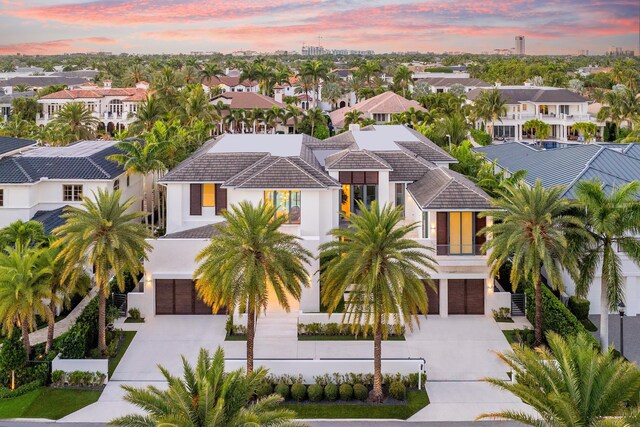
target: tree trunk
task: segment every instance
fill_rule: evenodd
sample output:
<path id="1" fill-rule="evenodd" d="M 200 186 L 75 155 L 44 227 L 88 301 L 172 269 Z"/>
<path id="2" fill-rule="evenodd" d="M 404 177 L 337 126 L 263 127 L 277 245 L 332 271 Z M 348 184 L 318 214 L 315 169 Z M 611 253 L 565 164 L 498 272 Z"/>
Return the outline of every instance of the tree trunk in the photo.
<path id="1" fill-rule="evenodd" d="M 147 204 L 147 182 L 146 184 L 147 177 L 143 173 L 142 177 L 143 183 L 142 182 L 143 190 L 143 195 L 142 208 L 144 215 L 145 226 L 146 225 L 148 225 L 148 221 L 147 208 L 146 210 Z"/>
<path id="2" fill-rule="evenodd" d="M 535 346 L 540 346 L 543 342 L 542 326 L 543 320 L 542 315 L 543 311 L 542 304 L 542 294 L 541 281 L 539 280 L 534 284 L 535 298 L 535 319 L 534 323 L 535 335 Z"/>
<path id="3" fill-rule="evenodd" d="M 250 302 L 247 312 L 247 338 L 246 357 L 246 361 L 247 365 L 246 370 L 247 374 L 253 373 L 254 361 L 254 344 L 255 332 L 256 316 L 255 309 L 252 302 Z"/>
<path id="4" fill-rule="evenodd" d="M 20 324 L 23 342 L 26 354 L 26 361 L 28 362 L 30 357 L 31 351 L 30 341 L 29 336 L 29 331 L 27 323 L 21 319 L 20 320 Z"/>
<path id="5" fill-rule="evenodd" d="M 54 335 L 55 325 L 55 304 L 51 301 L 49 305 L 49 310 L 47 313 L 48 326 L 47 339 L 45 349 L 45 353 L 48 354 L 53 346 Z"/>
<path id="6" fill-rule="evenodd" d="M 100 353 L 104 355 L 107 349 L 106 340 L 106 300 L 104 284 L 101 283 L 99 286 L 99 299 L 98 338 L 98 349 Z"/>
<path id="7" fill-rule="evenodd" d="M 603 270 L 601 281 L 600 311 L 600 342 L 602 351 L 606 351 L 609 346 L 609 303 L 607 294 L 607 290 L 606 277 Z"/>
<path id="8" fill-rule="evenodd" d="M 382 403 L 384 399 L 384 395 L 382 389 L 381 357 L 382 335 L 382 322 L 381 315 L 378 313 L 376 321 L 377 326 L 374 335 L 374 373 L 373 388 L 369 395 L 369 401 L 376 403 Z"/>

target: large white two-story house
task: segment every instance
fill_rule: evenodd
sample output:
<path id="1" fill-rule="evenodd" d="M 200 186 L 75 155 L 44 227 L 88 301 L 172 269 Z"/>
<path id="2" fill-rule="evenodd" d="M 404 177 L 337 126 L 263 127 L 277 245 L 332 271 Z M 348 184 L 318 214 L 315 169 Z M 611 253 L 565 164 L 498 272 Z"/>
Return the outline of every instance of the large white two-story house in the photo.
<path id="1" fill-rule="evenodd" d="M 105 130 L 110 133 L 127 128 L 136 118 L 138 107 L 147 97 L 149 93 L 149 82 L 138 82 L 134 88 L 112 88 L 110 80 L 105 80 L 102 88 L 92 82 L 81 85 L 79 89 L 64 90 L 49 94 L 40 98 L 37 102 L 42 105 L 42 109 L 36 118 L 36 124 L 42 126 L 47 125 L 68 102 L 82 102 L 100 122 L 97 130 Z"/>
<path id="2" fill-rule="evenodd" d="M 342 217 L 358 212 L 358 200 L 369 206 L 374 201 L 404 207 L 405 222 L 420 224 L 410 237 L 432 248 L 432 254 L 438 262 L 437 271 L 432 275 L 439 292 L 429 290 L 429 313 L 442 316 L 457 314 L 490 314 L 493 308 L 510 305 L 510 293 L 494 291 L 494 282 L 487 266 L 487 257 L 479 250 L 485 238 L 476 233 L 492 220 L 478 216 L 480 212 L 491 208 L 486 194 L 463 176 L 448 168 L 456 160 L 418 132 L 403 126 L 385 126 L 351 127 L 349 131 L 325 140 L 318 140 L 307 135 L 227 134 L 212 140 L 162 178 L 161 183 L 167 190 L 167 235 L 151 241 L 153 248 L 145 265 L 144 286 L 128 296 L 129 307 L 138 307 L 145 316 L 181 314 L 210 314 L 211 310 L 198 298 L 192 278 L 196 266 L 195 257 L 208 243 L 215 231 L 212 225 L 223 222 L 222 211 L 242 201 L 263 202 L 277 206 L 277 214 L 287 218 L 282 230 L 299 237 L 303 246 L 318 256 L 318 246 L 332 238 L 327 234 L 332 228 L 346 226 Z M 299 307 L 300 315 L 320 312 L 319 260 L 315 259 L 308 267 L 311 283 L 303 291 Z"/>
<path id="3" fill-rule="evenodd" d="M 495 86 L 506 103 L 507 112 L 494 122 L 493 137 L 518 141 L 534 138 L 534 133 L 523 130 L 523 125 L 529 120 L 538 119 L 550 125 L 551 131 L 548 140 L 564 141 L 577 140 L 579 136 L 577 131 L 572 128 L 575 123 L 582 122 L 591 122 L 596 124 L 599 128 L 596 139 L 601 140 L 605 124 L 599 121 L 587 111 L 590 100 L 578 94 L 567 89 L 552 87 L 533 86 L 529 84 L 521 86 Z M 468 104 L 473 102 L 485 88 L 476 88 L 466 94 Z M 478 120 L 476 126 L 481 127 L 482 120 Z M 484 123 L 486 129 L 490 123 Z"/>
<path id="4" fill-rule="evenodd" d="M 117 142 L 93 141 L 83 141 L 63 147 L 35 147 L 24 142 L 21 149 L 14 150 L 15 154 L 0 158 L 0 228 L 18 220 L 26 221 L 33 219 L 43 222 L 48 233 L 61 222 L 60 216 L 65 206 L 79 206 L 83 197 L 90 196 L 100 188 L 111 191 L 117 189 L 123 190 L 123 198 L 133 197 L 141 200 L 132 205 L 131 210 L 141 210 L 142 188 L 142 175 L 128 175 L 125 170 L 115 162 L 105 159 L 109 155 L 118 153 Z M 15 147 L 19 141 L 12 143 Z"/>

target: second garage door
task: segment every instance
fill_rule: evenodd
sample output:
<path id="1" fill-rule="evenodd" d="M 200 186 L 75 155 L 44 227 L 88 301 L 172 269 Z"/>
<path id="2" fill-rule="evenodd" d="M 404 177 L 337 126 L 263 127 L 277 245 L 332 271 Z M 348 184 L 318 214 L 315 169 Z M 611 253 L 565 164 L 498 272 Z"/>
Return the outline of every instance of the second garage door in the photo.
<path id="1" fill-rule="evenodd" d="M 484 314 L 484 279 L 448 279 L 448 314 L 454 315 L 457 314 Z"/>
<path id="2" fill-rule="evenodd" d="M 192 314 L 212 314 L 211 308 L 204 303 L 198 296 L 195 287 L 195 283 L 189 279 L 158 279 L 155 281 L 156 287 L 156 315 L 162 315 L 173 314 L 177 315 Z"/>
<path id="3" fill-rule="evenodd" d="M 425 286 L 428 299 L 428 314 L 432 314 L 437 315 L 439 314 L 439 290 L 440 292 L 439 283 L 439 279 L 432 279 L 432 281 L 436 290 L 435 290 L 428 284 L 426 280 L 422 280 Z"/>

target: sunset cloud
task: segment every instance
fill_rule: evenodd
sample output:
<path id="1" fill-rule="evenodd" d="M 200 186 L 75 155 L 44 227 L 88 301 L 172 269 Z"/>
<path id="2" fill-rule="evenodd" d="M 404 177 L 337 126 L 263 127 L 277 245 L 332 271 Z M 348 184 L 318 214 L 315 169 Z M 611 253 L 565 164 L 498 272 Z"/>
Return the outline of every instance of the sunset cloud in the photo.
<path id="1" fill-rule="evenodd" d="M 9 44 L 0 45 L 0 54 L 6 55 L 20 53 L 20 54 L 39 55 L 67 53 L 71 51 L 76 52 L 84 52 L 96 49 L 83 48 L 78 45 L 85 44 L 113 44 L 117 40 L 101 37 L 87 37 L 89 38 L 55 40 L 40 42 L 33 42 Z"/>

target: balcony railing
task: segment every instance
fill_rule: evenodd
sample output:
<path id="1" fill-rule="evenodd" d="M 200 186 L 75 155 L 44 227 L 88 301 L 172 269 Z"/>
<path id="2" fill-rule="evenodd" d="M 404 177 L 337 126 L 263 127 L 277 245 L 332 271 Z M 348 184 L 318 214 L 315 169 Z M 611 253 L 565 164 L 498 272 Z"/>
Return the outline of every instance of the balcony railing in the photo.
<path id="1" fill-rule="evenodd" d="M 558 114 L 552 113 L 545 114 L 541 113 L 536 114 L 516 113 L 510 113 L 512 114 L 501 115 L 499 119 L 516 120 L 546 119 L 554 119 L 572 122 L 595 122 L 599 121 L 593 116 L 588 114 L 566 114 L 562 113 Z"/>
<path id="2" fill-rule="evenodd" d="M 482 245 L 472 244 L 437 244 L 436 247 L 436 251 L 438 256 L 469 256 L 484 255 L 481 249 Z"/>

